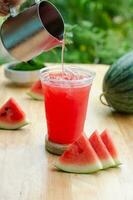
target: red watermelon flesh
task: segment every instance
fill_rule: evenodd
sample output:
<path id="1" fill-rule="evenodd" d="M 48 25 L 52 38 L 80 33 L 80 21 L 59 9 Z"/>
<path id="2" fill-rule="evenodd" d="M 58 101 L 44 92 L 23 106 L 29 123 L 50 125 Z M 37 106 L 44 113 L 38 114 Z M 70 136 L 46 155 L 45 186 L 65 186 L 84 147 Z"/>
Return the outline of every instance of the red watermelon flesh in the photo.
<path id="1" fill-rule="evenodd" d="M 71 145 L 69 147 L 61 156 L 58 160 L 55 166 L 59 169 L 63 171 L 77 173 L 92 173 L 101 169 L 102 169 L 102 165 L 98 157 L 92 147 L 86 136 L 83 135 L 75 142 Z"/>
<path id="2" fill-rule="evenodd" d="M 0 128 L 3 129 L 17 129 L 27 124 L 25 114 L 17 103 L 13 98 L 10 98 L 0 109 Z"/>
<path id="3" fill-rule="evenodd" d="M 91 144 L 99 158 L 103 166 L 103 170 L 104 169 L 115 166 L 115 163 L 112 157 L 108 151 L 105 145 L 102 140 L 97 131 L 93 131 L 95 132 L 90 136 L 89 140 Z"/>
<path id="4" fill-rule="evenodd" d="M 37 80 L 32 86 L 30 90 L 27 94 L 31 97 L 36 100 L 42 100 L 40 101 L 44 100 L 43 90 L 42 89 L 42 85 L 40 80 Z"/>
<path id="5" fill-rule="evenodd" d="M 101 134 L 101 138 L 106 147 L 114 160 L 116 164 L 116 165 L 120 165 L 121 164 L 118 158 L 118 153 L 115 145 L 108 131 L 108 130 L 105 129 Z"/>

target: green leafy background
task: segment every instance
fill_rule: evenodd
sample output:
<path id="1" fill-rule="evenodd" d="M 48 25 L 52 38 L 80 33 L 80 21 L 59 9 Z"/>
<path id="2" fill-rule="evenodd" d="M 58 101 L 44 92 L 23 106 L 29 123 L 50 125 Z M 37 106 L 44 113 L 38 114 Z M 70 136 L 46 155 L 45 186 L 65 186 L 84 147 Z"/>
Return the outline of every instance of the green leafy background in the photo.
<path id="1" fill-rule="evenodd" d="M 64 18 L 65 22 L 66 38 L 65 58 L 65 62 L 76 63 L 98 63 L 111 64 L 119 57 L 129 51 L 133 49 L 133 0 L 94 0 L 51 0 L 51 2 L 55 4 L 62 14 Z M 39 62 L 61 62 L 61 49 L 60 47 L 43 54 L 36 58 Z M 21 10 L 31 5 L 33 1 L 29 0 L 21 6 Z"/>

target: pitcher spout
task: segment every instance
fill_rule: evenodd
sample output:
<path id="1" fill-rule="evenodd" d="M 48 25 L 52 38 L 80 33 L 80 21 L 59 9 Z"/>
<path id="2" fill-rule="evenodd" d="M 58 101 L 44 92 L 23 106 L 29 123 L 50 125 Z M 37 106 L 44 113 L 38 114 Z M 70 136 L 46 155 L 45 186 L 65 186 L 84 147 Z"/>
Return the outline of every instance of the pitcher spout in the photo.
<path id="1" fill-rule="evenodd" d="M 45 40 L 45 43 L 44 48 L 45 46 L 44 51 L 49 51 L 49 50 L 58 46 L 62 46 L 64 40 L 60 40 L 56 38 L 51 38 L 51 37 L 47 40 L 47 44 Z"/>

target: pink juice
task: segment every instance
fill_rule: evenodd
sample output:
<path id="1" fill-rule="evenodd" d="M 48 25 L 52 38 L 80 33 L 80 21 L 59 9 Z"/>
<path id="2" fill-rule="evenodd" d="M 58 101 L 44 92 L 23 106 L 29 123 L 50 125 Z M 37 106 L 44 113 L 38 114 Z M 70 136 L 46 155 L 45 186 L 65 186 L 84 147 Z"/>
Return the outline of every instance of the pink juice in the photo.
<path id="1" fill-rule="evenodd" d="M 78 69 L 78 75 L 73 73 L 69 72 L 63 74 L 54 68 L 50 70 L 46 70 L 42 73 L 41 77 L 43 90 L 45 98 L 45 108 L 49 141 L 60 144 L 69 144 L 75 141 L 83 132 L 87 109 L 89 95 L 94 74 L 91 74 L 88 70 L 82 71 L 82 69 Z"/>

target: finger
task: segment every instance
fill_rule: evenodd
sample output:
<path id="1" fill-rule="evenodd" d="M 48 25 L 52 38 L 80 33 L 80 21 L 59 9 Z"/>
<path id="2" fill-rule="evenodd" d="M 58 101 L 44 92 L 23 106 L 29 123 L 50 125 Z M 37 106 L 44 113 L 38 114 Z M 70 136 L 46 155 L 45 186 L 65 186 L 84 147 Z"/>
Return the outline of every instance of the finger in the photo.
<path id="1" fill-rule="evenodd" d="M 9 12 L 9 4 L 6 2 L 3 3 L 3 0 L 0 0 L 0 15 L 2 16 L 6 16 Z"/>

